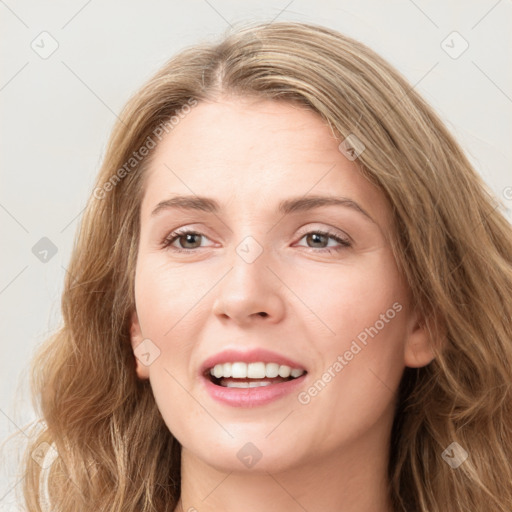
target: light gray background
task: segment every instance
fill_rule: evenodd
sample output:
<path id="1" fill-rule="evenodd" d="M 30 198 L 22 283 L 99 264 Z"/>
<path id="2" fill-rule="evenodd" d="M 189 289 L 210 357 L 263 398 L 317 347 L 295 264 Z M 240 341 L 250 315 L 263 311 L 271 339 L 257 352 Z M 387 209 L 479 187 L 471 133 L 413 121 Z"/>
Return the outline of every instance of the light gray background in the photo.
<path id="1" fill-rule="evenodd" d="M 512 220 L 512 184 L 511 161 L 512 91 L 511 40 L 512 4 L 510 0 L 446 1 L 407 0 L 319 1 L 260 1 L 194 0 L 187 2 L 154 1 L 150 2 L 83 0 L 45 2 L 0 0 L 1 60 L 0 93 L 2 125 L 0 211 L 2 246 L 1 254 L 0 303 L 3 321 L 0 364 L 0 442 L 35 417 L 28 394 L 28 364 L 35 347 L 59 326 L 60 296 L 74 236 L 87 198 L 100 165 L 109 132 L 126 99 L 176 51 L 207 38 L 218 36 L 231 24 L 252 20 L 305 21 L 332 27 L 369 45 L 396 66 L 443 118 L 498 199 L 503 202 L 507 217 Z M 8 442 L 1 456 L 0 511 L 17 510 L 13 505 L 21 478 L 14 471 L 16 448 Z M 48 262 L 39 261 L 31 249 L 42 237 L 48 237 L 59 250 Z M 455 59 L 465 42 L 450 34 L 456 30 L 470 47 Z M 56 52 L 44 59 L 52 44 L 51 37 L 59 44 Z"/>

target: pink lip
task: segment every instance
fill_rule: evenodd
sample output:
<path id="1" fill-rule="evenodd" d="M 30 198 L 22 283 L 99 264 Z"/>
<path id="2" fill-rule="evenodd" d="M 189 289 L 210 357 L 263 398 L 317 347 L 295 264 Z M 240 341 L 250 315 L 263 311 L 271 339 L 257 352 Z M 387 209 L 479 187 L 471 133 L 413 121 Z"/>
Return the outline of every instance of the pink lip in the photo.
<path id="1" fill-rule="evenodd" d="M 252 407 L 264 405 L 285 395 L 302 385 L 308 374 L 306 368 L 301 364 L 291 359 L 269 350 L 259 348 L 248 351 L 242 351 L 234 349 L 225 350 L 207 359 L 201 366 L 200 377 L 209 395 L 215 400 L 234 407 Z M 292 368 L 303 369 L 307 372 L 295 379 L 262 387 L 248 388 L 229 388 L 216 385 L 209 379 L 208 370 L 218 364 L 227 362 L 261 362 L 268 363 L 273 362 L 282 365 L 286 365 Z"/>
<path id="2" fill-rule="evenodd" d="M 281 365 L 286 365 L 292 368 L 302 369 L 306 370 L 306 368 L 301 364 L 275 352 L 259 348 L 247 351 L 242 351 L 234 349 L 225 350 L 207 359 L 201 366 L 199 374 L 204 375 L 206 371 L 218 364 L 229 362 L 244 362 L 248 363 L 252 362 L 277 363 Z"/>
<path id="3" fill-rule="evenodd" d="M 246 388 L 230 388 L 218 386 L 212 382 L 205 376 L 201 377 L 207 391 L 212 398 L 217 401 L 235 407 L 252 407 L 261 406 L 278 399 L 290 393 L 303 385 L 304 381 L 309 374 L 305 373 L 301 377 L 281 383 L 268 385 L 264 387 Z"/>

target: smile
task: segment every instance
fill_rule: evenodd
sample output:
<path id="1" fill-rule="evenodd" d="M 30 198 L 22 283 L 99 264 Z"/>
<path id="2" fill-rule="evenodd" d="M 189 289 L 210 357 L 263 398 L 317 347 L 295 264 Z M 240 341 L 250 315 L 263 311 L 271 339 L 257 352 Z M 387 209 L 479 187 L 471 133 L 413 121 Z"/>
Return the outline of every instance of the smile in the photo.
<path id="1" fill-rule="evenodd" d="M 250 388 L 267 386 L 284 382 L 297 378 L 304 374 L 305 370 L 275 363 L 254 362 L 250 363 L 240 362 L 228 362 L 218 364 L 211 368 L 208 373 L 211 381 L 216 385 L 231 388 Z"/>

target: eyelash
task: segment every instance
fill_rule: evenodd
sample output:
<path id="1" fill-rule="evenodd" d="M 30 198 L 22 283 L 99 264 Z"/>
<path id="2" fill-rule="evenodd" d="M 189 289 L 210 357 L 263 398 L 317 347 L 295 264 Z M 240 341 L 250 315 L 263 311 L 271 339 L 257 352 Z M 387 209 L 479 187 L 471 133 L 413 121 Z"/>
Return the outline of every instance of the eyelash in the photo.
<path id="1" fill-rule="evenodd" d="M 328 231 L 318 230 L 312 230 L 302 234 L 300 240 L 310 234 L 318 234 L 333 239 L 341 245 L 341 247 L 335 248 L 320 248 L 314 252 L 329 253 L 339 252 L 352 246 L 351 242 L 348 240 L 340 237 L 334 233 Z M 183 249 L 176 247 L 172 247 L 172 243 L 178 239 L 189 234 L 199 236 L 203 236 L 206 238 L 202 233 L 190 230 L 184 230 L 182 231 L 178 230 L 169 234 L 161 243 L 162 248 L 171 250 L 180 253 L 190 253 L 195 251 L 199 248 L 191 249 Z M 315 248 L 311 247 L 309 249 L 315 250 Z"/>

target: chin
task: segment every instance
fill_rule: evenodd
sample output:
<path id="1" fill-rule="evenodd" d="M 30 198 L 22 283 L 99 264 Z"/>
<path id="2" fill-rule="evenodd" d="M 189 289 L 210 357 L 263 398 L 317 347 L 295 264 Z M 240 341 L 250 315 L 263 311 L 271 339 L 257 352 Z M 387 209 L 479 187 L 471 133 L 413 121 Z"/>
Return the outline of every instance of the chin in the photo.
<path id="1" fill-rule="evenodd" d="M 258 442 L 246 441 L 241 442 L 235 441 L 225 448 L 218 446 L 215 451 L 209 450 L 207 457 L 200 457 L 205 463 L 221 472 L 258 473 L 266 474 L 286 471 L 300 466 L 301 462 L 297 458 L 297 454 L 296 445 L 291 444 L 289 448 L 281 445 L 279 451 L 270 441 L 266 440 Z"/>

